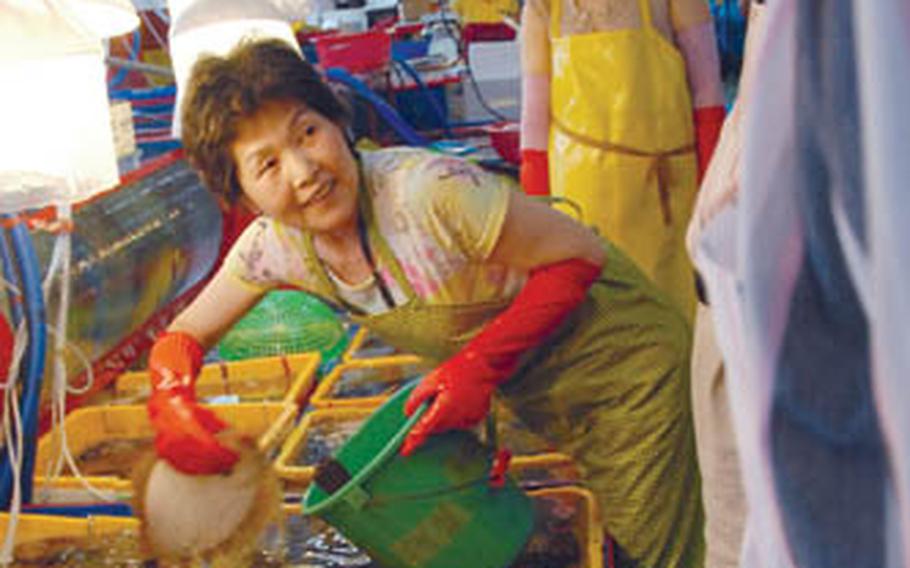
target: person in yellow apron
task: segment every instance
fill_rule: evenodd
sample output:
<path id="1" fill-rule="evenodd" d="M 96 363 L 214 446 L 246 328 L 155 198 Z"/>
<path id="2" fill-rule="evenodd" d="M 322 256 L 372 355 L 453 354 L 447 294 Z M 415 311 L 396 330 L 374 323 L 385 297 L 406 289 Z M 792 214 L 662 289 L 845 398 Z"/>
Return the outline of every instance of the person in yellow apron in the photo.
<path id="1" fill-rule="evenodd" d="M 515 183 L 460 159 L 418 149 L 396 148 L 356 153 L 345 136 L 346 113 L 316 72 L 291 49 L 274 41 L 243 45 L 225 58 L 207 58 L 195 66 L 182 111 L 184 148 L 209 188 L 229 198 L 246 200 L 263 213 L 241 235 L 205 289 L 156 341 L 148 360 L 154 389 L 149 405 L 159 455 L 190 475 L 229 471 L 237 457 L 214 436 L 227 426 L 195 403 L 194 384 L 204 352 L 271 288 L 291 285 L 335 303 L 390 344 L 439 364 L 418 384 L 405 407 L 408 412 L 428 400 L 430 407 L 405 440 L 401 453 L 417 452 L 427 437 L 450 428 L 470 428 L 485 416 L 495 394 L 532 430 L 575 459 L 601 506 L 606 529 L 639 567 L 701 567 L 703 558 L 702 514 L 689 395 L 690 328 L 671 300 L 658 290 L 621 251 L 572 218 L 521 193 Z"/>
<path id="2" fill-rule="evenodd" d="M 523 83 L 521 180 L 525 190 L 532 194 L 547 194 L 570 199 L 581 207 L 583 218 L 633 258 L 646 273 L 681 306 L 689 320 L 694 316 L 695 294 L 692 270 L 684 248 L 684 234 L 692 209 L 700 176 L 709 161 L 724 115 L 720 71 L 710 11 L 704 0 L 528 0 L 523 8 L 521 30 Z"/>

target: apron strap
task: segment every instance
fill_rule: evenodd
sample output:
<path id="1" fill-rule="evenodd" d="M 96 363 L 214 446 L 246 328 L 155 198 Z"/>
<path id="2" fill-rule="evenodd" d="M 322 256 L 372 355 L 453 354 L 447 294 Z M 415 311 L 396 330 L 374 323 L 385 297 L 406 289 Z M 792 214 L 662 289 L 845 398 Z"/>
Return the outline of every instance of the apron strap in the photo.
<path id="1" fill-rule="evenodd" d="M 412 300 L 415 296 L 414 290 L 393 253 L 378 229 L 366 182 L 362 160 L 358 159 L 358 171 L 360 179 L 360 186 L 358 192 L 358 209 L 360 216 L 358 220 L 358 234 L 377 284 L 385 302 L 390 308 L 395 306 L 392 295 L 377 269 L 370 247 L 371 243 L 376 244 L 379 260 L 389 269 L 408 301 Z M 351 304 L 341 297 L 336 287 L 329 277 L 327 269 L 316 252 L 312 233 L 307 232 L 304 237 L 305 258 L 310 264 L 310 268 L 317 277 L 321 295 L 326 295 L 334 299 L 335 303 L 342 305 L 355 316 L 362 316 L 366 313 L 360 308 Z"/>
<path id="2" fill-rule="evenodd" d="M 640 15 L 642 22 L 642 27 L 648 29 L 653 28 L 653 22 L 651 10 L 651 0 L 638 0 Z"/>
<path id="3" fill-rule="evenodd" d="M 651 158 L 652 161 L 646 178 L 656 177 L 663 218 L 665 225 L 672 225 L 672 211 L 670 205 L 670 194 L 669 190 L 670 180 L 669 158 L 690 153 L 696 149 L 693 143 L 666 151 L 656 152 L 649 152 L 626 146 L 598 140 L 581 133 L 571 130 L 554 116 L 551 117 L 552 124 L 568 137 L 581 144 L 609 152 L 644 158 Z"/>
<path id="4" fill-rule="evenodd" d="M 332 306 L 341 306 L 346 309 L 349 313 L 356 315 L 361 315 L 366 313 L 361 308 L 346 301 L 338 292 L 336 287 L 332 282 L 328 275 L 326 268 L 317 255 L 313 241 L 313 237 L 311 233 L 306 233 L 304 238 L 305 262 L 307 262 L 309 271 L 316 276 L 318 289 L 317 291 L 307 291 Z"/>
<path id="5" fill-rule="evenodd" d="M 561 35 L 561 4 L 563 0 L 540 0 L 549 2 L 550 22 L 550 33 L 552 38 L 559 38 Z M 527 0 L 531 2 L 535 0 Z"/>
<path id="6" fill-rule="evenodd" d="M 376 221 L 372 204 L 366 185 L 362 162 L 360 166 L 361 188 L 359 194 L 360 210 L 366 230 L 366 246 L 369 251 L 370 245 L 375 245 L 378 259 L 388 268 L 399 287 L 405 295 L 408 301 L 412 300 L 416 295 L 411 284 L 387 242 L 380 232 Z M 376 272 L 376 278 L 381 279 L 380 273 Z"/>

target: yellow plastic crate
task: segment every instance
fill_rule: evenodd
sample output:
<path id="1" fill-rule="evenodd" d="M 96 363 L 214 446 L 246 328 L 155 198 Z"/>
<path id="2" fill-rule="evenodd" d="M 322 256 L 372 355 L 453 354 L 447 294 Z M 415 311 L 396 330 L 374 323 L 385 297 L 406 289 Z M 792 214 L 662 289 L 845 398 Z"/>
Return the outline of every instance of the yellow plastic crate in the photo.
<path id="1" fill-rule="evenodd" d="M 556 452 L 549 453 L 513 456 L 509 465 L 509 470 L 515 481 L 527 488 L 557 482 L 581 482 L 580 470 L 570 456 Z"/>
<path id="2" fill-rule="evenodd" d="M 312 394 L 320 364 L 320 354 L 316 352 L 208 364 L 202 367 L 196 385 L 196 395 L 201 400 L 214 396 L 233 395 L 238 397 L 240 402 L 284 402 L 294 404 L 300 408 L 306 405 L 308 398 Z M 150 393 L 151 380 L 148 371 L 124 373 L 115 382 L 115 400 L 128 400 L 132 403 L 146 400 Z"/>
<path id="3" fill-rule="evenodd" d="M 518 482 L 529 484 L 557 481 L 580 481 L 580 472 L 571 457 L 557 451 L 545 439 L 530 431 L 504 404 L 494 403 L 494 411 L 498 444 L 511 451 L 513 457 L 510 463 L 510 471 Z"/>
<path id="4" fill-rule="evenodd" d="M 431 366 L 425 360 L 413 355 L 396 355 L 396 356 L 348 361 L 337 366 L 320 382 L 309 402 L 315 408 L 352 407 L 378 407 L 393 393 L 407 381 L 430 370 Z M 360 390 L 370 394 L 358 394 Z"/>
<path id="5" fill-rule="evenodd" d="M 581 548 L 582 563 L 579 565 L 583 568 L 602 568 L 604 563 L 603 555 L 604 533 L 599 507 L 595 497 L 591 491 L 577 486 L 560 487 L 532 490 L 527 494 L 537 501 L 544 499 L 552 499 L 565 500 L 574 504 L 578 509 L 578 514 L 573 523 L 573 532 Z"/>
<path id="6" fill-rule="evenodd" d="M 367 328 L 361 327 L 355 334 L 341 358 L 342 363 L 359 360 L 382 358 L 394 356 L 409 355 L 386 343 L 380 339 Z"/>
<path id="7" fill-rule="evenodd" d="M 532 490 L 527 493 L 535 502 L 537 506 L 541 506 L 544 500 L 556 500 L 569 506 L 577 512 L 570 520 L 572 533 L 580 548 L 579 552 L 581 560 L 577 568 L 604 568 L 603 552 L 604 536 L 598 504 L 592 493 L 588 490 L 581 487 L 569 485 L 560 487 Z M 323 524 L 323 521 L 313 517 L 301 518 L 301 505 L 286 505 L 282 507 L 286 523 L 291 522 L 292 518 L 297 517 L 297 521 Z"/>
<path id="8" fill-rule="evenodd" d="M 138 534 L 140 521 L 134 517 L 98 516 L 91 516 L 84 518 L 24 513 L 19 516 L 17 524 L 14 542 L 18 544 L 37 541 L 50 538 L 94 536 L 127 532 Z M 6 513 L 0 513 L 0 530 L 5 535 L 10 526 L 10 515 Z"/>
<path id="9" fill-rule="evenodd" d="M 341 407 L 333 408 L 316 409 L 304 415 L 300 422 L 286 438 L 275 461 L 275 469 L 280 479 L 287 484 L 300 487 L 309 484 L 315 474 L 316 464 L 297 464 L 297 457 L 304 448 L 309 440 L 308 435 L 317 428 L 349 422 L 362 423 L 373 413 L 374 408 L 364 407 Z M 356 427 L 351 433 L 356 432 Z"/>
<path id="10" fill-rule="evenodd" d="M 310 433 L 320 430 L 327 431 L 337 426 L 350 424 L 349 434 L 353 435 L 364 421 L 374 412 L 376 407 L 365 407 L 348 406 L 342 407 L 316 408 L 305 415 L 285 440 L 275 461 L 275 470 L 286 486 L 301 488 L 310 483 L 315 473 L 316 463 L 301 464 L 299 456 L 311 441 Z M 513 456 L 510 462 L 510 472 L 518 482 L 530 485 L 554 482 L 574 482 L 580 480 L 580 474 L 571 457 L 556 451 L 538 454 Z M 340 444 L 346 441 L 346 437 L 335 441 Z"/>
<path id="11" fill-rule="evenodd" d="M 87 543 L 101 547 L 95 556 L 103 556 L 103 560 L 114 565 L 127 565 L 128 561 L 139 560 L 139 520 L 132 517 L 94 516 L 83 518 L 35 514 L 23 514 L 18 517 L 15 529 L 14 544 L 14 566 L 22 564 L 32 565 L 41 558 L 60 548 L 71 549 L 75 545 L 83 552 Z M 11 528 L 10 515 L 6 513 L 0 513 L 0 531 L 5 536 Z M 65 565 L 73 565 L 76 559 L 72 559 Z"/>
<path id="12" fill-rule="evenodd" d="M 67 417 L 65 423 L 66 439 L 70 451 L 75 457 L 104 442 L 152 439 L 154 434 L 144 405 L 127 405 L 123 406 L 103 406 L 78 409 Z M 239 434 L 256 438 L 260 449 L 267 452 L 277 449 L 286 434 L 290 431 L 298 412 L 297 407 L 282 403 L 239 403 L 209 406 L 217 415 L 233 427 Z M 59 430 L 55 429 L 41 437 L 38 444 L 35 466 L 36 474 L 44 475 L 60 454 L 61 438 Z M 95 477 L 89 479 L 96 480 L 105 478 Z"/>
<path id="13" fill-rule="evenodd" d="M 81 503 L 92 502 L 100 500 L 126 502 L 131 501 L 133 494 L 133 486 L 130 480 L 108 476 L 83 476 L 84 482 L 78 478 L 69 474 L 64 476 L 50 477 L 36 476 L 33 485 L 33 503 Z M 90 485 L 94 493 L 85 487 L 85 483 Z"/>

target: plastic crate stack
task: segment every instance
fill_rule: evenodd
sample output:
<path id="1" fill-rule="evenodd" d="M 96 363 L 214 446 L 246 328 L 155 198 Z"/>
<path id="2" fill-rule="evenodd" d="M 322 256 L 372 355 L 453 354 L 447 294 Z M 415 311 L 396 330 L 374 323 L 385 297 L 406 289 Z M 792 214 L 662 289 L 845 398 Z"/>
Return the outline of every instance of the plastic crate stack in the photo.
<path id="1" fill-rule="evenodd" d="M 432 365 L 415 355 L 402 352 L 385 343 L 365 328 L 356 332 L 340 363 L 322 378 L 313 393 L 307 409 L 294 429 L 285 439 L 275 461 L 275 467 L 288 495 L 302 496 L 313 480 L 319 464 L 333 455 L 387 399 L 401 387 L 432 369 Z M 597 502 L 593 495 L 579 484 L 579 472 L 569 457 L 553 451 L 546 442 L 531 433 L 503 405 L 494 408 L 497 442 L 513 453 L 509 472 L 528 492 L 535 502 L 538 527 L 515 566 L 561 566 L 563 562 L 547 558 L 561 546 L 553 540 L 563 539 L 567 543 L 562 549 L 563 558 L 574 557 L 573 566 L 596 568 L 603 566 L 603 534 Z M 298 518 L 299 523 L 311 522 Z"/>

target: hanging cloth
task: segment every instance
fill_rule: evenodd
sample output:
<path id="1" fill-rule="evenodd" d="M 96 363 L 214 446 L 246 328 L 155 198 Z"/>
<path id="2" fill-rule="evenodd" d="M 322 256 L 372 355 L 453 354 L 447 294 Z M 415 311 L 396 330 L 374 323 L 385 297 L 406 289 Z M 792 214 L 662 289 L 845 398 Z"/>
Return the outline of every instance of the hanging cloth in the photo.
<path id="1" fill-rule="evenodd" d="M 691 266 L 684 248 L 684 237 L 697 189 L 691 102 L 683 57 L 653 25 L 649 0 L 638 0 L 642 27 L 563 36 L 561 32 L 561 0 L 551 1 L 551 133 L 549 145 L 551 194 L 571 199 L 582 207 L 585 222 L 595 226 L 604 236 L 629 255 L 658 286 L 672 296 L 691 322 L 695 308 L 695 292 Z"/>
<path id="2" fill-rule="evenodd" d="M 910 15 L 907 2 L 856 2 L 852 8 L 855 20 L 858 79 L 866 189 L 865 204 L 867 210 L 866 253 L 860 255 L 866 262 L 852 263 L 854 281 L 866 281 L 860 288 L 868 291 L 866 305 L 869 314 L 875 389 L 882 428 L 887 441 L 894 479 L 890 493 L 897 498 L 897 503 L 890 503 L 886 567 L 910 566 L 910 406 L 906 402 L 906 379 L 910 374 L 910 351 L 907 339 L 910 305 L 907 299 L 907 284 L 910 280 L 910 229 L 905 215 L 910 209 L 910 194 L 905 186 L 910 176 L 910 160 L 906 160 L 906 141 L 910 132 L 910 113 L 903 110 L 907 94 L 910 90 L 910 71 L 904 58 L 910 50 Z M 849 241 L 847 224 L 839 224 L 838 229 L 844 241 Z"/>

